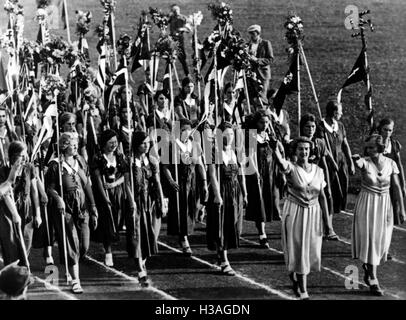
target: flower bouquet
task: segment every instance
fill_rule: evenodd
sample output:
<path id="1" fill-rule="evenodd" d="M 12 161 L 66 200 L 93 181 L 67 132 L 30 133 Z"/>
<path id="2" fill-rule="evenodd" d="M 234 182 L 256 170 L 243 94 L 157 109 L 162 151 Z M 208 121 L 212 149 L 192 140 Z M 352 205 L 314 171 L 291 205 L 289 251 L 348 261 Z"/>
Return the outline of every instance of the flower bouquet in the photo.
<path id="1" fill-rule="evenodd" d="M 92 20 L 92 15 L 90 11 L 86 11 L 86 12 L 80 10 L 76 10 L 77 19 L 76 26 L 76 32 L 79 36 L 83 37 L 85 34 L 89 32 L 90 28 L 91 18 Z"/>
<path id="2" fill-rule="evenodd" d="M 247 70 L 251 69 L 251 64 L 249 58 L 248 45 L 244 39 L 237 34 L 231 34 L 227 39 L 226 43 L 226 47 L 225 54 L 227 59 L 231 60 L 233 67 L 236 71 Z"/>
<path id="3" fill-rule="evenodd" d="M 130 57 L 130 46 L 131 38 L 129 35 L 125 34 L 121 34 L 120 37 L 117 42 L 117 53 L 128 58 Z"/>
<path id="4" fill-rule="evenodd" d="M 49 6 L 51 4 L 52 0 L 37 0 L 37 8 L 45 8 Z"/>
<path id="5" fill-rule="evenodd" d="M 166 34 L 160 37 L 157 42 L 155 47 L 155 51 L 160 54 L 160 56 L 169 60 L 170 61 L 172 61 L 176 59 L 178 51 L 178 42 L 174 41 L 172 37 Z"/>
<path id="6" fill-rule="evenodd" d="M 58 75 L 52 74 L 48 74 L 45 78 L 41 79 L 41 88 L 44 95 L 50 97 L 54 97 L 55 91 L 57 91 L 59 96 L 59 94 L 64 94 L 65 90 L 66 91 L 67 87 L 65 83 L 62 78 Z"/>
<path id="7" fill-rule="evenodd" d="M 208 5 L 209 12 L 210 10 L 213 18 L 217 20 L 220 25 L 225 25 L 226 23 L 230 23 L 230 25 L 233 21 L 233 12 L 229 4 L 228 4 L 224 2 L 219 3 L 221 4 L 212 3 Z"/>
<path id="8" fill-rule="evenodd" d="M 165 32 L 168 26 L 169 22 L 169 14 L 161 13 L 163 12 L 155 8 L 150 7 L 149 10 L 152 20 L 157 27 L 163 32 Z"/>
<path id="9" fill-rule="evenodd" d="M 40 55 L 40 59 L 43 63 L 47 63 L 53 65 L 59 65 L 65 62 L 65 57 L 67 52 L 68 46 L 67 42 L 63 41 L 62 38 L 54 37 L 52 37 L 50 41 L 44 45 L 42 47 L 39 53 Z"/>
<path id="10" fill-rule="evenodd" d="M 296 47 L 297 43 L 297 41 L 301 41 L 305 38 L 304 37 L 303 23 L 300 17 L 295 14 L 292 14 L 287 17 L 287 21 L 285 22 L 284 26 L 286 29 L 285 37 L 287 41 L 291 46 Z"/>
<path id="11" fill-rule="evenodd" d="M 17 0 L 7 0 L 4 5 L 4 10 L 9 14 L 23 14 L 23 6 L 17 2 L 19 1 Z"/>
<path id="12" fill-rule="evenodd" d="M 117 1 L 115 0 L 100 0 L 101 5 L 104 7 L 105 13 L 109 14 L 114 11 L 115 11 Z"/>

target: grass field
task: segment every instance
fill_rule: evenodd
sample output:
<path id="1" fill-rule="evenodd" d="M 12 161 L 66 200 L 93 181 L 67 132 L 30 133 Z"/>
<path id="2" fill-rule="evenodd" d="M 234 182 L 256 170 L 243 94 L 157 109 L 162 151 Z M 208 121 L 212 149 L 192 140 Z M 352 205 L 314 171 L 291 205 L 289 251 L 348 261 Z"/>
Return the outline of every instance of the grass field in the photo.
<path id="1" fill-rule="evenodd" d="M 404 75 L 406 71 L 406 38 L 403 34 L 406 24 L 404 17 L 406 2 L 402 0 L 369 0 L 349 2 L 345 0 L 326 1 L 322 0 L 291 0 L 287 1 L 267 0 L 234 0 L 230 2 L 234 10 L 234 26 L 244 34 L 247 27 L 255 22 L 263 26 L 263 37 L 272 41 L 275 57 L 275 61 L 272 67 L 274 88 L 278 86 L 287 68 L 283 22 L 289 11 L 294 11 L 304 20 L 306 37 L 303 43 L 323 112 L 326 102 L 335 96 L 351 69 L 361 49 L 361 39 L 351 38 L 351 32 L 344 27 L 345 7 L 349 4 L 357 5 L 360 10 L 370 9 L 372 20 L 376 28 L 375 33 L 367 32 L 368 50 L 373 88 L 373 104 L 376 111 L 376 120 L 386 115 L 396 119 L 396 134 L 402 144 L 406 144 L 406 122 L 403 104 L 406 99 L 406 79 Z M 350 143 L 356 153 L 360 150 L 360 142 L 367 127 L 366 119 L 367 113 L 364 103 L 365 86 L 357 84 L 346 89 L 343 94 L 344 117 L 343 121 L 347 128 Z M 167 11 L 174 1 L 162 0 L 141 1 L 137 0 L 118 0 L 116 16 L 116 30 L 117 36 L 124 32 L 134 36 L 140 13 L 150 6 L 157 7 Z M 68 0 L 68 6 L 72 38 L 75 39 L 75 10 L 90 10 L 93 14 L 92 28 L 87 37 L 90 45 L 93 66 L 97 63 L 97 53 L 95 49 L 97 38 L 93 31 L 102 19 L 103 12 L 99 0 Z M 215 24 L 207 8 L 209 1 L 179 0 L 182 11 L 186 16 L 201 9 L 204 16 L 203 24 L 199 29 L 199 37 L 202 39 L 209 34 Z M 35 18 L 35 5 L 33 0 L 19 0 L 25 7 L 26 22 L 25 31 L 26 38 L 35 39 L 38 28 Z M 317 112 L 307 75 L 302 72 L 302 98 L 303 112 Z M 291 95 L 285 105 L 291 115 L 294 129 L 297 122 L 296 97 Z M 7 23 L 6 14 L 2 9 L 0 16 L 0 28 L 4 32 Z M 142 81 L 143 73 L 139 71 L 133 75 L 135 82 Z M 152 35 L 152 43 L 159 33 L 155 26 Z M 54 33 L 66 37 L 66 33 L 57 29 Z M 189 58 L 191 55 L 191 48 L 189 44 Z"/>

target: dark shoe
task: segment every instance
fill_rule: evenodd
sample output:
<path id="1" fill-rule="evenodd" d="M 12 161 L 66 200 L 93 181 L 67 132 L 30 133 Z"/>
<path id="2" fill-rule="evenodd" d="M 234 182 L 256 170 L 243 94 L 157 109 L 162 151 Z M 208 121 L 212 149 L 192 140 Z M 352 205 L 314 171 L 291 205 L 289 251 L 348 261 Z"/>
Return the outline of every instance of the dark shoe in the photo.
<path id="1" fill-rule="evenodd" d="M 370 291 L 374 296 L 383 296 L 384 294 L 383 290 L 380 287 L 377 281 L 378 280 L 371 280 Z"/>
<path id="2" fill-rule="evenodd" d="M 150 282 L 145 271 L 138 273 L 138 280 L 140 285 L 145 288 L 145 287 L 149 287 L 150 283 Z"/>
<path id="3" fill-rule="evenodd" d="M 192 256 L 192 251 L 190 247 L 189 246 L 187 247 L 183 247 L 182 250 L 182 254 L 188 257 Z"/>
<path id="4" fill-rule="evenodd" d="M 268 249 L 270 248 L 268 241 L 268 239 L 266 238 L 262 239 L 261 240 L 260 238 L 259 243 L 261 247 L 261 248 Z"/>
<path id="5" fill-rule="evenodd" d="M 290 280 L 291 278 L 292 283 L 292 287 L 293 291 L 296 296 L 297 297 L 299 298 L 300 297 L 299 286 L 298 281 L 294 279 L 294 274 L 292 273 L 290 274 L 289 275 Z"/>
<path id="6" fill-rule="evenodd" d="M 300 300 L 308 300 L 310 299 L 308 293 L 309 292 L 303 292 L 305 293 L 300 292 L 299 294 Z"/>
<path id="7" fill-rule="evenodd" d="M 338 241 L 340 240 L 337 234 L 333 233 L 332 234 L 326 235 L 325 238 L 326 240 L 331 241 Z"/>
<path id="8" fill-rule="evenodd" d="M 226 265 L 221 267 L 221 272 L 225 275 L 231 276 L 235 276 L 236 274 L 234 270 L 233 270 L 229 264 Z"/>
<path id="9" fill-rule="evenodd" d="M 392 260 L 392 257 L 390 253 L 388 253 L 387 256 L 387 260 Z"/>
<path id="10" fill-rule="evenodd" d="M 362 267 L 364 271 L 364 275 L 363 279 L 366 285 L 369 286 L 371 285 L 370 282 L 368 270 L 366 264 L 363 264 Z"/>

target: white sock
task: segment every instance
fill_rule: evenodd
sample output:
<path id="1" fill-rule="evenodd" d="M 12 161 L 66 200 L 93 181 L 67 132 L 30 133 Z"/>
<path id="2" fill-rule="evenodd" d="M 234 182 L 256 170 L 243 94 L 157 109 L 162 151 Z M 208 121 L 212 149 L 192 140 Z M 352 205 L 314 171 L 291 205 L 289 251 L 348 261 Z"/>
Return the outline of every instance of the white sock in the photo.
<path id="1" fill-rule="evenodd" d="M 260 240 L 267 239 L 267 235 L 265 234 L 263 234 L 259 236 L 259 238 Z"/>

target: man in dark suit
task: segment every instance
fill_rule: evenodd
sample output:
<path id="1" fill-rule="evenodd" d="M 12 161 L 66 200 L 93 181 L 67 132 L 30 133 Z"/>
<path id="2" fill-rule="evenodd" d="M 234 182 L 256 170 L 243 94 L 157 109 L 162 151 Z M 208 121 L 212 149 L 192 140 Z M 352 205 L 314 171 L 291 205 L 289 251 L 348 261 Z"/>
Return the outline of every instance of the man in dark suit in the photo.
<path id="1" fill-rule="evenodd" d="M 179 53 L 178 58 L 183 68 L 186 77 L 189 75 L 189 71 L 187 63 L 187 58 L 185 48 L 184 32 L 189 32 L 186 26 L 186 17 L 180 14 L 180 7 L 177 5 L 172 5 L 171 8 L 172 13 L 169 20 L 169 24 L 170 34 L 174 40 L 178 42 L 178 47 Z"/>
<path id="2" fill-rule="evenodd" d="M 252 64 L 252 68 L 256 75 L 258 80 L 262 82 L 263 87 L 258 93 L 261 100 L 263 104 L 268 104 L 267 93 L 270 86 L 271 74 L 271 68 L 270 66 L 274 59 L 272 46 L 270 41 L 261 38 L 261 26 L 257 25 L 253 25 L 248 28 L 248 32 L 250 37 L 249 50 L 250 55 L 250 60 Z"/>

